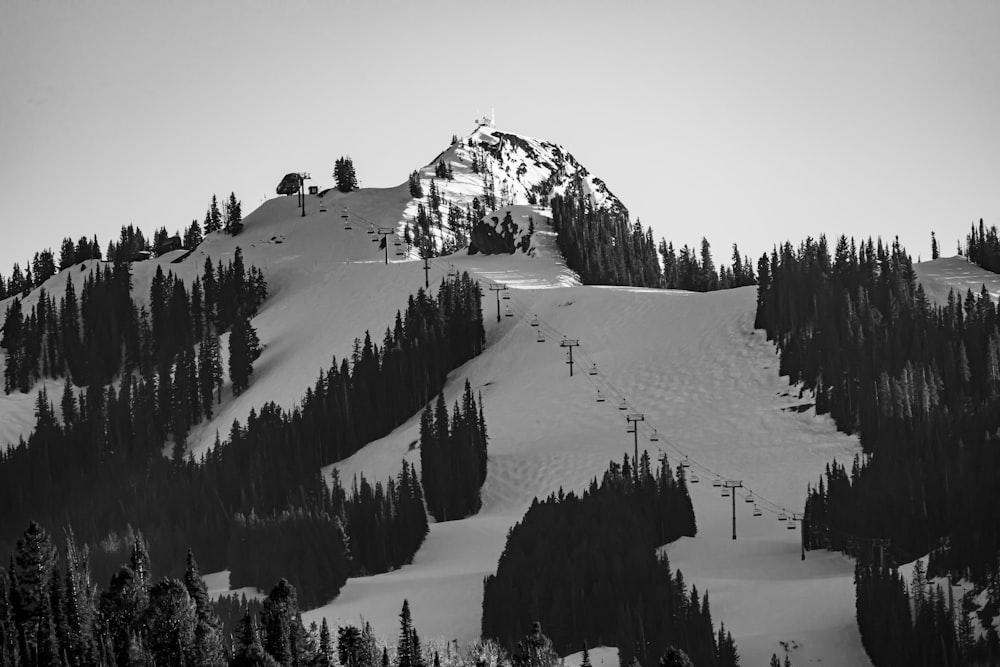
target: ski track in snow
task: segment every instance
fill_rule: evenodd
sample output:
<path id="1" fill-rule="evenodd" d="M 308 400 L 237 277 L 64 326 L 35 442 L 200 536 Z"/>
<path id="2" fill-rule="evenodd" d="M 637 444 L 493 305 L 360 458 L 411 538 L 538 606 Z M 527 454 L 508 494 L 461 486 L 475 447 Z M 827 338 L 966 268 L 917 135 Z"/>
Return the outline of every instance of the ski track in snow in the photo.
<path id="1" fill-rule="evenodd" d="M 836 432 L 831 420 L 813 413 L 782 410 L 813 402 L 778 376 L 775 350 L 753 326 L 755 287 L 706 294 L 582 285 L 559 256 L 545 210 L 536 208 L 535 256 L 453 256 L 432 260 L 431 289 L 453 265 L 486 281 L 504 282 L 512 288 L 509 304 L 517 315 L 496 321 L 496 294 L 487 290 L 483 303 L 488 345 L 484 354 L 451 373 L 444 395 L 450 405 L 459 397 L 466 377 L 482 395 L 489 434 L 490 457 L 481 513 L 465 520 L 434 525 L 412 564 L 386 574 L 351 579 L 334 602 L 304 614 L 305 623 L 325 617 L 333 624 L 369 620 L 379 636 L 394 637 L 401 601 L 408 597 L 421 635 L 469 642 L 479 635 L 483 578 L 495 570 L 509 528 L 522 517 L 532 499 L 562 490 L 579 490 L 634 447 L 618 404 L 623 394 L 631 412 L 644 412 L 639 448 L 659 454 L 647 437 L 655 426 L 674 466 L 680 451 L 726 478 L 737 479 L 790 511 L 800 511 L 807 487 L 834 457 L 846 462 L 859 450 L 856 440 Z M 144 304 L 157 264 L 189 282 L 202 272 L 205 256 L 226 263 L 240 245 L 246 264 L 263 268 L 271 295 L 253 322 L 265 347 L 247 391 L 234 398 L 227 386 L 213 419 L 192 429 L 188 450 L 198 455 L 266 400 L 290 409 L 336 354 L 338 361 L 351 353 L 352 341 L 368 329 L 377 344 L 408 296 L 423 285 L 422 261 L 392 258 L 388 267 L 359 220 L 396 226 L 412 204 L 405 185 L 306 198 L 307 216 L 301 218 L 294 197 L 270 199 L 245 219 L 245 232 L 235 238 L 213 233 L 188 259 L 173 265 L 178 253 L 132 265 L 136 299 Z M 792 664 L 867 665 L 855 623 L 852 561 L 838 554 L 811 551 L 804 562 L 799 559 L 799 536 L 769 514 L 754 519 L 748 504 L 737 498 L 737 541 L 731 540 L 731 505 L 699 470 L 700 483 L 690 485 L 699 533 L 664 548 L 676 570 L 710 597 L 714 622 L 723 622 L 736 639 L 744 665 L 764 665 L 784 642 L 795 642 Z M 398 473 L 402 459 L 419 463 L 417 415 L 336 466 L 345 482 L 359 472 L 376 481 Z M 977 291 L 984 281 L 994 296 L 1000 294 L 1000 278 L 955 257 L 914 265 L 930 298 L 943 302 L 950 286 Z M 31 433 L 35 398 L 43 383 L 57 408 L 62 382 L 46 380 L 31 392 L 0 397 L 0 444 Z M 83 278 L 96 261 L 54 275 L 44 287 L 60 297 L 71 274 L 79 294 Z M 554 329 L 581 342 L 572 379 Z M 205 575 L 214 596 L 228 591 L 228 571 Z M 346 206 L 356 223 L 346 231 L 340 215 Z M 607 400 L 596 404 L 594 381 L 601 385 Z M 545 322 L 537 329 L 528 325 L 531 312 Z M 586 374 L 592 359 L 601 375 Z M 37 291 L 24 300 L 28 309 L 37 299 Z M 601 656 L 611 664 L 614 648 Z M 471 182 L 453 186 L 473 191 Z"/>

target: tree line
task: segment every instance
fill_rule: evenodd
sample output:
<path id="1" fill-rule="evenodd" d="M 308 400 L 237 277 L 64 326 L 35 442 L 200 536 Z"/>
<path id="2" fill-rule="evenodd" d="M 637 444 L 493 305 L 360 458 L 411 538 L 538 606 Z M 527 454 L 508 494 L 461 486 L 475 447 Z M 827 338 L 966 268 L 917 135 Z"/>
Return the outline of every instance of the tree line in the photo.
<path id="1" fill-rule="evenodd" d="M 825 238 L 807 240 L 796 249 L 787 243 L 760 259 L 756 324 L 776 343 L 780 356 L 780 372 L 814 393 L 817 414 L 829 413 L 841 431 L 858 434 L 866 455 L 856 457 L 850 469 L 834 461 L 808 495 L 803 526 L 807 548 L 830 548 L 852 552 L 868 564 L 875 540 L 887 540 L 881 551 L 906 560 L 930 552 L 931 571 L 966 578 L 995 596 L 1000 550 L 1000 464 L 996 435 L 1000 426 L 1000 334 L 996 306 L 986 290 L 961 296 L 951 292 L 945 304 L 931 304 L 916 279 L 911 259 L 899 245 L 853 241 L 841 236 L 831 256 Z M 866 589 L 871 605 L 891 605 L 888 585 Z"/>
<path id="2" fill-rule="evenodd" d="M 675 251 L 673 243 L 661 238 L 658 250 L 662 258 L 663 270 L 662 287 L 669 289 L 679 289 L 703 292 L 753 285 L 757 284 L 752 262 L 747 256 L 741 257 L 738 247 L 734 243 L 731 266 L 722 265 L 717 272 L 712 256 L 711 245 L 704 236 L 701 241 L 699 254 L 686 245 Z"/>
<path id="3" fill-rule="evenodd" d="M 425 493 L 428 512 L 438 521 L 458 520 L 477 513 L 481 506 L 480 491 L 487 474 L 487 436 L 481 401 L 477 404 L 470 383 L 466 380 L 461 404 L 456 400 L 450 421 L 443 394 L 439 394 L 433 412 L 429 403 L 421 414 L 420 427 L 420 439 L 421 480 Z"/>
<path id="4" fill-rule="evenodd" d="M 556 195 L 549 200 L 552 211 L 552 225 L 558 234 L 557 244 L 569 267 L 578 273 L 585 284 L 629 285 L 705 292 L 758 284 L 750 257 L 742 256 L 734 243 L 731 266 L 721 265 L 717 271 L 708 240 L 702 237 L 699 253 L 685 245 L 678 250 L 664 239 L 655 245 L 651 228 L 643 229 L 639 221 L 629 225 L 627 211 L 594 208 L 590 197 Z"/>
<path id="5" fill-rule="evenodd" d="M 239 323 L 248 338 L 245 354 L 253 356 L 254 341 L 247 326 L 268 293 L 266 281 L 258 268 L 245 269 L 238 246 L 233 259 L 225 265 L 206 259 L 203 275 L 195 279 L 189 291 L 184 282 L 158 265 L 150 287 L 149 308 L 139 306 L 132 297 L 131 265 L 127 260 L 96 267 L 86 274 L 79 297 L 71 274 L 67 275 L 66 286 L 58 301 L 43 288 L 38 291 L 37 302 L 26 312 L 18 296 L 6 308 L 1 346 L 8 352 L 3 376 L 5 392 L 28 392 L 40 378 L 65 378 L 78 387 L 99 387 L 134 373 L 147 382 L 158 374 L 160 391 L 165 391 L 173 369 L 175 383 L 181 367 L 193 377 L 198 374 L 191 371 L 197 359 L 196 346 L 200 346 L 202 356 L 214 350 L 218 353 L 217 337 Z M 203 411 L 211 412 L 211 386 L 221 383 L 221 374 L 214 371 L 211 378 L 197 378 L 190 388 L 193 397 L 198 386 L 209 389 L 201 399 L 189 401 L 185 422 L 197 423 Z M 170 395 L 161 397 L 161 417 L 171 413 Z M 215 360 L 201 360 L 214 366 Z"/>
<path id="6" fill-rule="evenodd" d="M 557 195 L 551 198 L 552 225 L 557 234 L 557 245 L 569 268 L 577 272 L 585 284 L 630 285 L 644 287 L 659 287 L 663 278 L 651 229 L 643 230 L 640 223 L 629 224 L 627 213 L 610 211 L 602 208 L 595 209 L 589 197 Z"/>
<path id="7" fill-rule="evenodd" d="M 14 263 L 9 279 L 0 274 L 0 301 L 16 295 L 24 296 L 60 271 L 89 260 L 106 260 L 110 262 L 134 261 L 143 259 L 142 252 L 152 253 L 168 239 L 169 235 L 165 227 L 156 230 L 151 240 L 135 225 L 122 226 L 118 242 L 109 241 L 106 253 L 102 251 L 96 235 L 89 239 L 83 235 L 76 243 L 70 238 L 64 238 L 59 246 L 58 261 L 51 247 L 36 252 L 30 262 L 26 262 L 23 269 L 19 263 Z M 183 232 L 182 247 L 190 251 L 198 247 L 208 233 L 221 231 L 234 236 L 242 231 L 243 225 L 242 220 L 241 203 L 232 192 L 224 205 L 224 213 L 219 209 L 217 198 L 213 195 L 202 226 L 195 219 Z"/>
<path id="8" fill-rule="evenodd" d="M 621 464 L 612 462 L 599 484 L 596 478 L 581 495 L 560 492 L 540 501 L 535 498 L 521 522 L 512 527 L 495 573 L 484 580 L 482 635 L 512 649 L 522 634 L 521 619 L 538 619 L 547 630 L 557 651 L 563 654 L 579 651 L 587 645 L 618 646 L 620 665 L 653 664 L 671 645 L 684 651 L 696 665 L 738 665 L 736 648 L 729 633 L 713 630 L 708 596 L 700 596 L 695 586 L 688 589 L 680 572 L 673 573 L 665 556 L 657 557 L 657 548 L 682 536 L 694 536 L 697 529 L 682 467 L 678 467 L 676 477 L 664 456 L 655 467 L 644 451 L 637 466 L 626 456 Z"/>
<path id="9" fill-rule="evenodd" d="M 148 381 L 133 373 L 124 377 L 118 389 L 92 384 L 79 393 L 67 382 L 62 399 L 64 422 L 60 423 L 45 391 L 38 395 L 35 432 L 0 456 L 0 546 L 8 546 L 18 527 L 33 519 L 52 525 L 71 524 L 81 540 L 91 546 L 95 570 L 105 575 L 130 542 L 131 527 L 141 528 L 160 562 L 179 562 L 182 548 L 193 547 L 213 570 L 225 569 L 236 517 L 257 515 L 253 530 L 265 530 L 275 539 L 286 533 L 290 540 L 304 521 L 339 519 L 358 548 L 355 564 L 369 572 L 400 566 L 415 551 L 424 533 L 392 532 L 399 526 L 390 521 L 378 525 L 369 541 L 379 543 L 364 552 L 363 520 L 368 494 L 383 514 L 399 517 L 402 504 L 423 514 L 423 498 L 414 498 L 414 471 L 401 491 L 399 481 L 384 486 L 380 497 L 377 484 L 369 495 L 363 479 L 358 484 L 358 497 L 340 513 L 319 473 L 320 467 L 347 457 L 369 441 L 383 436 L 418 411 L 440 392 L 449 371 L 481 352 L 484 341 L 479 285 L 466 274 L 442 282 L 434 296 L 419 290 L 387 330 L 380 349 L 368 334 L 356 343 L 350 359 L 332 363 L 306 391 L 300 405 L 288 411 L 269 403 L 251 412 L 245 425 L 234 422 L 226 439 L 216 438 L 216 445 L 198 461 L 176 455 L 172 461 L 161 456 L 167 430 L 158 414 L 157 399 L 168 390 L 158 374 Z M 419 518 L 412 519 L 415 532 L 420 532 Z M 352 520 L 350 508 L 361 508 Z"/>
<path id="10" fill-rule="evenodd" d="M 995 225 L 986 228 L 981 218 L 977 226 L 973 224 L 966 238 L 965 254 L 970 261 L 985 269 L 1000 274 L 1000 236 Z"/>

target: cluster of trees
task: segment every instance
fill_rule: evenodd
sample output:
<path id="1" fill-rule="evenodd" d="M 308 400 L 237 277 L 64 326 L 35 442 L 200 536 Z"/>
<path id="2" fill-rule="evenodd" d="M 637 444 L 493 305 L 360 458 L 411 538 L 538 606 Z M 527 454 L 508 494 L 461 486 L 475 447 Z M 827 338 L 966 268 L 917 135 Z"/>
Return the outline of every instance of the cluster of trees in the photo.
<path id="1" fill-rule="evenodd" d="M 863 646 L 876 666 L 938 665 L 944 667 L 963 665 L 996 664 L 1000 655 L 1000 643 L 995 632 L 976 639 L 969 613 L 971 602 L 967 597 L 956 601 L 949 584 L 947 593 L 927 578 L 921 561 L 916 562 L 908 594 L 906 584 L 896 568 L 858 559 L 855 570 L 856 602 L 857 618 Z M 983 625 L 990 625 L 991 618 L 983 618 Z"/>
<path id="2" fill-rule="evenodd" d="M 337 190 L 344 193 L 359 189 L 359 185 L 352 159 L 350 156 L 339 157 L 335 162 L 335 169 L 333 175 Z"/>
<path id="3" fill-rule="evenodd" d="M 657 547 L 697 531 L 683 471 L 678 465 L 676 478 L 664 456 L 654 469 L 645 451 L 636 467 L 627 455 L 621 465 L 612 463 L 599 484 L 595 479 L 582 495 L 558 493 L 542 501 L 535 500 L 521 522 L 510 530 L 496 573 L 484 581 L 482 635 L 512 648 L 520 635 L 519 618 L 538 618 L 550 632 L 555 647 L 561 654 L 582 650 L 585 644 L 618 646 L 621 665 L 651 664 L 672 645 L 685 651 L 696 665 L 738 665 L 737 651 L 728 632 L 714 632 L 707 595 L 702 598 L 694 587 L 688 590 L 680 572 L 673 573 L 665 557 L 657 558 Z"/>
<path id="4" fill-rule="evenodd" d="M 807 240 L 796 250 L 789 243 L 760 259 L 757 323 L 778 346 L 781 372 L 815 394 L 817 413 L 829 413 L 842 431 L 859 434 L 866 456 L 856 458 L 850 472 L 835 462 L 806 499 L 804 530 L 807 548 L 854 549 L 859 540 L 889 540 L 891 552 L 907 556 L 932 552 L 931 569 L 970 579 L 983 587 L 1000 578 L 1000 459 L 997 436 L 1000 425 L 1000 322 L 995 304 L 988 293 L 950 294 L 946 304 L 931 305 L 916 278 L 910 258 L 896 242 L 888 246 L 869 240 L 859 246 L 841 236 L 831 257 L 825 238 Z M 874 600 L 890 589 L 876 586 L 871 591 Z"/>
<path id="5" fill-rule="evenodd" d="M 377 639 L 371 624 L 341 626 L 332 631 L 325 619 L 305 625 L 302 618 L 303 601 L 294 585 L 282 577 L 263 599 L 249 600 L 226 595 L 212 602 L 192 551 L 188 551 L 178 578 L 154 578 L 154 562 L 141 535 L 136 537 L 106 587 L 98 586 L 91 573 L 86 548 L 77 544 L 72 533 L 67 533 L 62 551 L 44 528 L 34 522 L 23 533 L 11 555 L 11 566 L 0 578 L 0 664 L 81 665 L 116 667 L 141 664 L 245 667 L 251 665 L 267 667 L 471 667 L 488 664 L 500 667 L 556 667 L 559 659 L 537 621 L 510 655 L 492 641 L 476 641 L 461 652 L 435 642 L 423 641 L 417 632 L 408 600 L 403 600 L 395 647 Z M 680 650 L 669 648 L 658 663 L 664 667 L 691 664 Z"/>
<path id="6" fill-rule="evenodd" d="M 211 388 L 221 386 L 221 370 L 218 363 L 218 335 L 229 329 L 241 328 L 248 343 L 235 351 L 252 360 L 260 350 L 248 322 L 267 295 L 266 279 L 256 266 L 246 270 L 238 247 L 233 260 L 213 266 L 211 258 L 206 258 L 203 276 L 196 278 L 189 292 L 184 282 L 158 266 L 150 287 L 149 309 L 138 306 L 131 296 L 131 269 L 128 260 L 96 267 L 86 275 L 78 298 L 72 275 L 68 275 L 64 292 L 58 301 L 41 288 L 36 302 L 26 313 L 18 296 L 8 305 L 0 345 L 8 352 L 3 376 L 5 392 L 27 392 L 40 378 L 66 378 L 78 386 L 100 387 L 135 372 L 147 383 L 158 375 L 159 409 L 162 417 L 177 409 L 185 413 L 179 417 L 185 424 L 197 423 L 204 412 L 211 414 Z M 180 394 L 168 393 L 167 387 L 182 384 Z"/>
<path id="7" fill-rule="evenodd" d="M 416 198 L 423 198 L 424 194 L 419 172 L 415 170 L 408 176 L 408 185 L 410 196 Z"/>
<path id="8" fill-rule="evenodd" d="M 99 591 L 91 576 L 86 547 L 81 547 L 68 530 L 62 554 L 47 531 L 32 521 L 12 552 L 10 570 L 0 578 L 0 660 L 1 664 L 78 665 L 185 664 L 222 665 L 227 663 L 221 624 L 212 607 L 194 556 L 188 551 L 182 579 L 152 580 L 149 556 L 141 537 L 134 542 L 127 563 L 118 569 L 107 588 Z"/>
<path id="9" fill-rule="evenodd" d="M 416 218 L 407 222 L 404 229 L 404 242 L 419 248 L 422 257 L 432 257 L 453 253 L 467 246 L 472 227 L 485 213 L 478 197 L 474 197 L 472 202 L 464 208 L 442 197 L 433 179 L 424 202 L 419 203 Z M 444 231 L 450 232 L 451 238 L 445 236 Z M 436 234 L 432 232 L 432 227 L 437 230 Z"/>
<path id="10" fill-rule="evenodd" d="M 685 245 L 677 252 L 671 242 L 661 239 L 659 250 L 663 265 L 663 287 L 670 289 L 679 289 L 703 292 L 758 284 L 750 257 L 741 257 L 737 245 L 733 244 L 732 267 L 722 265 L 717 273 L 712 256 L 710 243 L 703 237 L 701 241 L 700 260 L 693 249 Z"/>
<path id="11" fill-rule="evenodd" d="M 973 225 L 966 239 L 966 255 L 970 261 L 989 271 L 1000 273 L 1000 236 L 995 225 L 986 229 L 981 218 L 977 227 Z"/>
<path id="12" fill-rule="evenodd" d="M 213 194 L 211 202 L 207 209 L 202 227 L 205 234 L 221 231 L 233 236 L 239 234 L 243 227 L 241 203 L 232 191 L 229 197 L 224 204 L 224 212 L 220 211 L 218 203 L 217 196 Z M 191 233 L 200 234 L 200 230 L 197 230 L 197 222 L 192 220 Z M 189 249 L 193 249 L 198 244 L 189 245 L 185 242 L 184 246 Z"/>
<path id="13" fill-rule="evenodd" d="M 125 374 L 118 390 L 95 383 L 79 394 L 68 382 L 62 398 L 64 420 L 60 424 L 45 392 L 38 394 L 35 432 L 0 456 L 0 547 L 8 546 L 18 527 L 33 519 L 56 525 L 69 523 L 92 549 L 96 572 L 119 560 L 130 526 L 142 527 L 153 552 L 165 563 L 181 560 L 180 545 L 193 547 L 213 570 L 225 569 L 236 515 L 257 513 L 275 542 L 294 540 L 303 522 L 325 514 L 338 517 L 357 551 L 351 553 L 356 566 L 370 572 L 398 566 L 414 553 L 423 534 L 420 524 L 423 510 L 412 468 L 404 485 L 399 480 L 371 490 L 362 479 L 354 502 L 335 503 L 319 474 L 320 467 L 344 458 L 421 410 L 441 390 L 449 371 L 481 352 L 484 336 L 478 285 L 466 274 L 442 282 L 434 297 L 420 290 L 387 330 L 381 350 L 366 333 L 364 344 L 357 340 L 352 357 L 321 372 L 314 386 L 307 389 L 300 406 L 288 412 L 270 403 L 250 412 L 245 426 L 235 421 L 226 440 L 218 442 L 200 461 L 163 458 L 162 449 L 168 431 L 156 403 L 172 382 Z M 377 511 L 392 517 L 406 516 L 413 533 L 403 532 L 395 521 L 370 522 Z M 361 526 L 377 526 L 370 538 L 363 533 Z M 402 497 L 411 510 L 401 513 Z M 307 572 L 315 565 L 303 564 L 300 571 Z M 360 508 L 352 519 L 351 508 Z"/>
<path id="14" fill-rule="evenodd" d="M 569 268 L 577 272 L 585 284 L 629 285 L 647 287 L 660 287 L 662 280 L 662 273 L 651 228 L 644 232 L 638 220 L 634 225 L 629 224 L 627 213 L 618 213 L 604 209 L 594 209 L 588 197 L 556 196 L 550 199 L 553 227 L 558 234 L 557 244 Z"/>
<path id="15" fill-rule="evenodd" d="M 481 403 L 477 404 L 470 382 L 466 380 L 461 405 L 456 400 L 450 421 L 443 394 L 439 394 L 433 412 L 429 404 L 422 413 L 420 423 L 420 443 L 421 481 L 426 494 L 427 509 L 437 521 L 458 520 L 477 513 L 481 506 L 480 491 L 487 474 L 487 440 L 486 425 Z"/>
<path id="16" fill-rule="evenodd" d="M 435 177 L 449 180 L 453 180 L 454 177 L 451 162 L 444 162 L 443 160 L 439 160 L 435 165 Z"/>
<path id="17" fill-rule="evenodd" d="M 31 262 L 26 263 L 23 271 L 19 263 L 15 263 L 9 279 L 0 274 L 0 300 L 17 295 L 25 295 L 32 289 L 38 287 L 58 272 L 85 261 L 105 259 L 110 262 L 127 262 L 136 260 L 140 251 L 152 252 L 170 238 L 166 228 L 162 227 L 155 232 L 151 242 L 137 226 L 122 226 L 119 241 L 110 240 L 106 253 L 102 252 L 96 236 L 91 239 L 82 236 L 75 244 L 71 238 L 64 238 L 60 245 L 58 263 L 52 249 L 48 248 L 35 253 Z M 220 211 L 217 199 L 214 194 L 201 227 L 195 219 L 185 230 L 182 239 L 182 247 L 192 251 L 202 242 L 205 234 L 222 230 L 226 233 L 234 236 L 243 230 L 241 204 L 232 192 L 224 205 L 225 213 Z"/>
<path id="18" fill-rule="evenodd" d="M 361 576 L 389 571 L 410 562 L 428 532 L 428 525 L 422 492 L 414 467 L 405 463 L 398 477 L 373 486 L 363 477 L 355 481 L 350 496 L 346 493 L 335 473 L 328 493 L 321 489 L 317 501 L 309 500 L 297 507 L 280 510 L 263 517 L 254 511 L 236 514 L 230 533 L 227 564 L 230 571 L 230 587 L 258 586 L 277 577 L 285 577 L 303 591 L 301 602 L 307 608 L 321 605 L 336 597 L 349 576 Z"/>
<path id="19" fill-rule="evenodd" d="M 0 300 L 19 295 L 24 296 L 33 289 L 40 286 L 57 272 L 54 254 L 50 248 L 35 253 L 31 262 L 27 262 L 23 271 L 19 263 L 14 263 L 9 279 L 0 274 Z M 77 263 L 91 259 L 102 259 L 103 255 L 95 236 L 92 241 L 83 236 L 75 246 L 70 238 L 64 239 L 57 270 L 63 270 Z"/>

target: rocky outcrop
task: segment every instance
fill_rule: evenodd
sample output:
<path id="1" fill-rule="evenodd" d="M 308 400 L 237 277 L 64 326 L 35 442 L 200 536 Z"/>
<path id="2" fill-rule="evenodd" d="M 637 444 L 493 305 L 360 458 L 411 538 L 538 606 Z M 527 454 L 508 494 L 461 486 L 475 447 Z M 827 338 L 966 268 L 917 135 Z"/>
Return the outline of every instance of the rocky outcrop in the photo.
<path id="1" fill-rule="evenodd" d="M 520 227 L 512 220 L 509 210 L 502 221 L 495 215 L 485 218 L 474 225 L 472 230 L 469 251 L 470 255 L 479 253 L 488 254 L 513 254 L 516 246 L 516 240 L 519 235 Z"/>

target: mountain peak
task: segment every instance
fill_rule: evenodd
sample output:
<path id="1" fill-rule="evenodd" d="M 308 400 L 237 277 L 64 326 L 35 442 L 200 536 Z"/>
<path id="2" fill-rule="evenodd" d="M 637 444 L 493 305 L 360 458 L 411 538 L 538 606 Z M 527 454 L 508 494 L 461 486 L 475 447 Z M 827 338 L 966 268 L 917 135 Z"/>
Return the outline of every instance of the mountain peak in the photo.
<path id="1" fill-rule="evenodd" d="M 555 195 L 587 198 L 595 210 L 604 209 L 627 218 L 628 210 L 600 178 L 593 175 L 567 150 L 558 144 L 500 130 L 489 116 L 478 119 L 475 129 L 463 137 L 456 137 L 452 144 L 416 173 L 419 187 L 411 180 L 411 199 L 406 206 L 400 224 L 417 247 L 426 242 L 445 252 L 454 252 L 466 244 L 474 224 L 504 218 L 496 212 L 514 207 L 522 211 L 529 211 L 538 217 L 550 218 L 549 199 Z M 529 227 L 525 219 L 514 239 L 514 246 L 528 253 L 531 244 L 521 242 L 521 235 Z"/>

